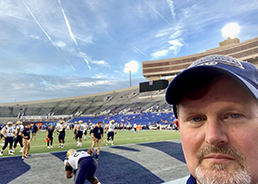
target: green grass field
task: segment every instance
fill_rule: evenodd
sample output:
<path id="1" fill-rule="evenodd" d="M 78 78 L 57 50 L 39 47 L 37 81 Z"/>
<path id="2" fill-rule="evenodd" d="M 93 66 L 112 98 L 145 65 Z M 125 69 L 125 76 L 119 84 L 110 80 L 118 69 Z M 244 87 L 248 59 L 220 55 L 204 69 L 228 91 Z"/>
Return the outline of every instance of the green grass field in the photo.
<path id="1" fill-rule="evenodd" d="M 114 145 L 137 144 L 141 143 L 154 142 L 170 140 L 180 139 L 180 135 L 179 132 L 177 132 L 169 130 L 161 130 L 163 131 L 155 130 L 142 130 L 135 133 L 133 131 L 129 131 L 119 130 L 115 136 L 114 141 Z M 64 148 L 58 148 L 59 144 L 58 140 L 58 136 L 55 132 L 54 135 L 53 144 L 53 148 L 47 149 L 47 143 L 43 141 L 46 137 L 46 131 L 42 131 L 38 133 L 37 132 L 36 141 L 32 140 L 31 145 L 30 154 L 41 153 L 54 152 L 65 151 L 73 148 L 74 149 L 82 149 L 91 147 L 92 142 L 91 138 L 88 137 L 89 133 L 89 130 L 88 132 L 87 139 L 82 141 L 82 147 L 76 147 L 77 143 L 76 142 L 73 138 L 73 131 L 66 131 L 66 134 Z M 21 155 L 20 150 L 20 148 L 19 143 L 15 151 L 14 156 Z M 107 134 L 104 134 L 104 142 L 102 142 L 101 147 L 105 147 L 106 142 Z M 3 157 L 5 156 L 11 156 L 9 155 L 8 155 L 9 145 L 8 146 L 5 150 Z M 4 143 L 0 142 L 0 147 L 2 147 Z"/>

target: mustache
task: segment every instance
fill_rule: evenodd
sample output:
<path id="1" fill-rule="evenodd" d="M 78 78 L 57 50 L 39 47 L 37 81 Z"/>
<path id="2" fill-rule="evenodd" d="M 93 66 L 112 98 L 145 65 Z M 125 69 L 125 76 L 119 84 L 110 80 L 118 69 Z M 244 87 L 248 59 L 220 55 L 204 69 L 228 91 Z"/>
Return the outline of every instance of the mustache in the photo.
<path id="1" fill-rule="evenodd" d="M 206 155 L 214 153 L 218 153 L 225 154 L 233 158 L 238 162 L 242 169 L 243 167 L 244 169 L 244 158 L 242 156 L 235 148 L 228 145 L 214 146 L 216 145 L 206 145 L 206 146 L 202 148 L 202 149 L 198 151 L 197 155 L 198 165 L 200 164 L 205 157 Z"/>

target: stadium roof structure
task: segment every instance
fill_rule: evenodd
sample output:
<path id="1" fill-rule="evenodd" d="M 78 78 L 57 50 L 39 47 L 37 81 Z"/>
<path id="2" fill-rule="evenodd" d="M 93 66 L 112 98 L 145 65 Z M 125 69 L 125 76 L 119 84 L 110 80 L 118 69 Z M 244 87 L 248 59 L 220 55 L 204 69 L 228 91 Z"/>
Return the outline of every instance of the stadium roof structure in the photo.
<path id="1" fill-rule="evenodd" d="M 204 52 L 186 56 L 167 59 L 160 60 L 146 61 L 142 62 L 142 70 L 143 76 L 151 81 L 160 79 L 164 77 L 176 75 L 186 68 L 190 66 L 194 61 L 204 56 L 218 54 L 222 55 L 226 55 L 242 60 L 250 62 L 254 64 L 258 67 L 258 37 L 246 41 L 240 42 L 238 38 L 232 39 L 228 38 L 228 39 L 220 43 L 219 47 L 207 50 Z"/>

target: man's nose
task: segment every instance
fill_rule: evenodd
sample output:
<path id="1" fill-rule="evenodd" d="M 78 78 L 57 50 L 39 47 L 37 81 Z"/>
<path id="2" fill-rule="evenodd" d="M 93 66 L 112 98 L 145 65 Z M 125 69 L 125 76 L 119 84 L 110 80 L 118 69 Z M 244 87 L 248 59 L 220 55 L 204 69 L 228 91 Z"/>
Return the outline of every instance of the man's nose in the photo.
<path id="1" fill-rule="evenodd" d="M 206 143 L 213 145 L 220 145 L 228 143 L 227 129 L 223 123 L 222 121 L 217 118 L 209 118 L 211 119 L 207 119 L 205 133 L 205 139 Z"/>

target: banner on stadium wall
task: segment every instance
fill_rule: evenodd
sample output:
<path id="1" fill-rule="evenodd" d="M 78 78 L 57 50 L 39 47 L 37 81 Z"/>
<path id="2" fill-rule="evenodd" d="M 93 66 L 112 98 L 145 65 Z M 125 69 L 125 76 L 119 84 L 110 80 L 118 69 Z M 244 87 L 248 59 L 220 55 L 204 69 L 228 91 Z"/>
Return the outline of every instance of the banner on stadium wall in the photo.
<path id="1" fill-rule="evenodd" d="M 39 116 L 22 116 L 22 118 L 20 119 L 25 120 L 38 120 L 53 119 L 58 119 L 71 118 L 74 116 L 70 115 L 54 115 L 49 117 L 46 115 L 43 115 Z"/>

